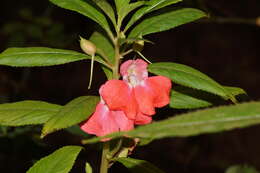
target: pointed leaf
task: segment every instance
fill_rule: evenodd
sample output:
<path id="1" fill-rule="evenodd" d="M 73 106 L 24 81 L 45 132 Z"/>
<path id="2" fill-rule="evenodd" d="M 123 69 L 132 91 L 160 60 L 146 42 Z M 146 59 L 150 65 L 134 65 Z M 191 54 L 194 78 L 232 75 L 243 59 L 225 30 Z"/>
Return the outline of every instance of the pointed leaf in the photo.
<path id="1" fill-rule="evenodd" d="M 119 22 L 117 23 L 121 23 L 126 16 L 132 11 L 141 6 L 145 4 L 145 1 L 139 1 L 137 2 L 131 3 L 122 7 L 118 13 L 118 17 L 119 15 L 118 20 Z"/>
<path id="2" fill-rule="evenodd" d="M 140 160 L 131 158 L 122 157 L 115 160 L 119 162 L 122 164 L 130 170 L 130 172 L 135 173 L 164 173 L 164 172 L 152 164 L 144 160 Z"/>
<path id="3" fill-rule="evenodd" d="M 92 173 L 93 171 L 91 166 L 87 161 L 85 167 L 85 172 L 88 173 Z"/>
<path id="4" fill-rule="evenodd" d="M 98 6 L 99 7 L 101 8 L 110 19 L 115 26 L 116 24 L 116 20 L 113 8 L 112 7 L 106 0 L 93 0 Z"/>
<path id="5" fill-rule="evenodd" d="M 242 88 L 234 87 L 224 86 L 224 87 L 227 91 L 228 92 L 234 96 L 245 94 L 247 94 Z"/>
<path id="6" fill-rule="evenodd" d="M 91 1 L 87 0 L 86 1 L 80 0 L 50 0 L 51 2 L 60 7 L 66 9 L 74 11 L 79 13 L 95 21 L 96 22 L 108 32 L 111 33 L 110 28 L 105 16 L 99 10 L 95 8 L 93 4 L 91 4 Z"/>
<path id="7" fill-rule="evenodd" d="M 20 102 L 10 103 L 0 104 L 0 125 L 11 126 L 33 125 L 41 124 L 46 122 L 48 120 L 59 111 L 62 107 L 62 106 L 41 101 L 22 101 Z"/>
<path id="8" fill-rule="evenodd" d="M 67 104 L 55 115 L 45 123 L 42 132 L 42 137 L 46 136 L 48 134 L 58 130 L 66 128 L 79 123 L 85 120 L 87 120 L 90 115 L 94 112 L 96 104 L 98 103 L 99 99 L 99 97 L 95 96 L 81 96 L 71 101 Z"/>
<path id="9" fill-rule="evenodd" d="M 181 0 L 149 0 L 151 1 L 147 1 L 145 5 L 146 5 L 146 6 L 136 11 L 132 17 L 131 18 L 127 25 L 126 24 L 125 31 L 126 31 L 138 20 L 146 14 L 159 9 L 169 5 L 171 5 L 178 2 L 183 1 Z"/>
<path id="10" fill-rule="evenodd" d="M 182 136 L 182 137 L 191 136 L 207 133 L 211 133 L 218 132 L 226 130 L 231 130 L 237 128 L 242 128 L 258 124 L 260 124 L 260 102 L 249 102 L 251 103 L 246 103 L 229 106 L 223 106 L 184 114 L 177 116 L 161 121 L 140 127 L 128 132 L 115 133 L 102 138 L 117 138 L 123 136 L 135 137 L 153 139 L 158 139 L 167 137 Z M 102 139 L 97 137 L 84 141 L 84 143 L 90 143 L 98 141 Z"/>
<path id="11" fill-rule="evenodd" d="M 231 94 L 227 93 L 229 92 L 225 90 L 225 88 L 209 77 L 208 76 L 193 68 L 185 65 L 174 63 L 152 63 L 154 64 L 150 64 L 148 70 L 152 73 L 168 77 L 175 83 L 188 87 L 201 90 L 215 94 L 225 98 L 229 98 Z"/>
<path id="12" fill-rule="evenodd" d="M 153 6 L 152 9 L 149 10 L 149 12 L 150 12 L 161 9 L 161 8 L 177 3 L 183 1 L 181 0 L 150 0 L 152 1 L 148 1 L 147 3 L 149 6 Z"/>
<path id="13" fill-rule="evenodd" d="M 82 149 L 82 147 L 78 146 L 66 146 L 57 150 L 53 153 L 43 158 L 35 163 L 26 173 L 69 173 L 69 172 L 73 166 L 74 163 L 79 153 Z"/>
<path id="14" fill-rule="evenodd" d="M 211 106 L 218 103 L 222 103 L 224 100 L 220 97 L 203 91 L 195 90 L 194 89 L 180 86 L 174 87 L 174 90 L 171 91 L 171 98 L 170 107 L 178 109 L 193 109 L 207 107 Z M 234 97 L 242 94 L 246 94 L 246 93 L 243 89 L 235 87 L 230 87 L 224 86 L 225 89 Z"/>
<path id="15" fill-rule="evenodd" d="M 18 67 L 29 67 L 42 66 L 46 66 L 59 65 L 76 61 L 87 59 L 91 59 L 91 57 L 85 54 L 70 50 L 66 50 L 49 48 L 41 47 L 29 47 L 27 48 L 9 48 L 0 54 L 0 65 L 4 65 Z M 97 58 L 95 60 L 101 63 L 104 63 L 103 59 Z"/>
<path id="16" fill-rule="evenodd" d="M 158 14 L 143 20 L 142 22 L 135 27 L 133 29 L 130 33 L 128 37 L 136 37 L 143 36 L 149 34 L 163 31 L 168 30 L 187 23 L 191 22 L 200 18 L 205 17 L 205 13 L 199 10 L 195 9 L 187 8 L 183 8 L 185 9 L 176 10 Z"/>

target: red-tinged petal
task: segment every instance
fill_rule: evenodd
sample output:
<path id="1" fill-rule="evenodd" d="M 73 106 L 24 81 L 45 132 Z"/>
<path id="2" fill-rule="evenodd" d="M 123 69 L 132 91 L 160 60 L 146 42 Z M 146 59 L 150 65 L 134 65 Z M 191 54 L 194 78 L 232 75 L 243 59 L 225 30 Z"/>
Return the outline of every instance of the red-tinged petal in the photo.
<path id="1" fill-rule="evenodd" d="M 129 61 L 125 61 L 125 62 L 121 64 L 120 69 L 120 73 L 123 77 L 124 76 L 128 74 L 128 70 L 130 66 L 131 66 L 134 61 L 135 60 L 127 60 Z"/>
<path id="2" fill-rule="evenodd" d="M 147 70 L 148 63 L 141 59 L 137 59 L 134 61 L 135 67 L 136 65 L 136 70 L 141 73 L 146 72 L 144 71 L 148 71 Z"/>
<path id="3" fill-rule="evenodd" d="M 144 113 L 139 112 L 136 117 L 135 122 L 135 124 L 139 125 L 143 125 L 148 124 L 152 122 L 152 117 L 148 115 L 142 114 Z"/>
<path id="4" fill-rule="evenodd" d="M 145 85 L 137 85 L 137 86 L 133 88 L 136 100 L 138 104 L 139 110 L 143 113 L 148 115 L 152 115 L 155 114 L 154 104 L 153 102 L 154 98 L 154 94 L 153 91 L 148 85 L 144 84 Z"/>
<path id="5" fill-rule="evenodd" d="M 110 111 L 107 106 L 100 102 L 97 106 L 96 109 L 96 110 L 92 116 L 85 122 L 80 125 L 81 129 L 87 133 L 96 135 L 97 136 L 102 136 L 115 132 L 119 131 L 119 129 L 118 125 Z"/>
<path id="6" fill-rule="evenodd" d="M 130 89 L 126 83 L 120 80 L 110 80 L 105 83 L 105 84 L 101 86 L 100 90 L 100 94 L 104 100 L 111 110 L 119 110 L 125 107 L 126 103 L 126 102 L 124 101 L 129 100 L 130 94 Z"/>
<path id="7" fill-rule="evenodd" d="M 133 129 L 134 127 L 134 121 L 127 118 L 127 117 L 123 111 L 112 111 L 113 115 L 114 118 L 121 132 L 122 131 L 128 131 Z"/>
<path id="8" fill-rule="evenodd" d="M 150 77 L 145 81 L 147 86 L 148 85 L 151 89 L 152 87 L 153 95 L 154 93 L 154 98 L 153 103 L 155 107 L 162 107 L 168 104 L 169 104 L 170 100 L 170 91 L 172 86 L 171 81 L 169 78 L 162 76 L 153 76 L 155 77 Z"/>
<path id="9" fill-rule="evenodd" d="M 131 79 L 129 78 L 133 77 L 136 78 L 135 81 L 141 81 L 147 78 L 148 77 L 148 73 L 147 69 L 148 63 L 142 60 L 142 59 L 139 59 L 135 60 L 129 60 L 123 63 L 120 67 L 120 73 L 123 77 L 123 79 L 129 82 L 131 82 Z"/>
<path id="10" fill-rule="evenodd" d="M 123 81 L 119 80 L 110 80 L 105 83 L 105 84 L 101 86 L 100 90 L 100 94 L 105 102 L 108 106 L 110 110 L 112 110 L 116 111 L 120 110 L 124 111 L 127 115 L 128 118 L 133 119 L 135 118 L 137 110 L 137 105 L 134 97 L 133 96 L 132 90 L 128 85 L 128 84 Z"/>

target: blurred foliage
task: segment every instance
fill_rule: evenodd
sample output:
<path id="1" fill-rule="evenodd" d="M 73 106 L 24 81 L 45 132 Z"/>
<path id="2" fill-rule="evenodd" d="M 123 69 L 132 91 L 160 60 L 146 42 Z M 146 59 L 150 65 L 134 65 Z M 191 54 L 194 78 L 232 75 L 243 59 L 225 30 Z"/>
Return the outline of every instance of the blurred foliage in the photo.
<path id="1" fill-rule="evenodd" d="M 32 9 L 28 8 L 23 8 L 18 10 L 16 19 L 5 22 L 1 28 L 0 33 L 8 38 L 7 41 L 6 47 L 17 47 L 28 46 L 28 43 L 37 43 L 37 45 L 47 45 L 51 47 L 66 47 L 70 45 L 74 40 L 77 35 L 68 35 L 65 30 L 65 26 L 62 22 L 58 22 L 52 18 L 53 6 L 48 6 L 43 14 L 38 16 L 33 13 Z"/>
<path id="2" fill-rule="evenodd" d="M 229 167 L 226 171 L 226 173 L 259 173 L 255 168 L 247 165 L 236 165 Z"/>

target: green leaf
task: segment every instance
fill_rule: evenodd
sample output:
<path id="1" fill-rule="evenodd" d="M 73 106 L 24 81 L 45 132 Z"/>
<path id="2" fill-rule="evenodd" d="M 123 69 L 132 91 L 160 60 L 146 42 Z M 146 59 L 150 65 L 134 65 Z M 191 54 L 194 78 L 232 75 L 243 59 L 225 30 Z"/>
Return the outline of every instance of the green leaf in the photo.
<path id="1" fill-rule="evenodd" d="M 91 5 L 91 1 L 87 0 L 86 1 L 80 0 L 50 0 L 51 2 L 60 7 L 66 9 L 74 11 L 79 13 L 95 21 L 109 33 L 111 33 L 110 28 L 105 16 L 97 9 L 95 7 L 92 3 Z"/>
<path id="2" fill-rule="evenodd" d="M 260 102 L 249 102 L 251 103 L 246 103 L 229 106 L 223 106 L 215 108 L 207 109 L 189 113 L 184 114 L 177 116 L 161 121 L 140 127 L 128 132 L 115 133 L 102 138 L 117 138 L 123 136 L 135 137 L 153 139 L 158 139 L 168 137 L 172 137 L 183 136 L 181 137 L 192 136 L 207 133 L 211 133 L 218 132 L 226 130 L 231 130 L 237 128 L 242 128 L 258 124 L 260 124 Z M 101 138 L 96 137 L 85 141 L 85 143 L 90 143 L 99 141 Z"/>
<path id="3" fill-rule="evenodd" d="M 231 97 L 229 93 L 225 89 L 225 88 L 209 77 L 208 76 L 193 68 L 185 65 L 174 63 L 154 63 L 149 65 L 148 70 L 152 73 L 168 77 L 175 83 L 188 87 L 205 91 L 214 94 L 218 95 L 222 97 L 227 98 Z"/>
<path id="4" fill-rule="evenodd" d="M 74 135 L 80 136 L 85 138 L 89 138 L 90 136 L 90 134 L 88 134 L 81 130 L 80 126 L 78 125 L 74 125 L 70 127 L 65 129 L 66 131 Z"/>
<path id="5" fill-rule="evenodd" d="M 41 137 L 43 137 L 50 133 L 51 133 L 58 130 L 66 128 L 79 123 L 85 120 L 87 120 L 90 115 L 94 112 L 96 104 L 98 103 L 99 99 L 99 97 L 95 96 L 81 96 L 71 101 L 67 104 L 55 115 L 51 118 L 45 123 L 43 128 Z"/>
<path id="6" fill-rule="evenodd" d="M 212 104 L 211 102 L 205 99 L 205 100 L 199 97 L 196 91 L 194 92 L 189 92 L 192 91 L 188 89 L 186 90 L 182 90 L 180 91 L 176 90 L 172 90 L 171 93 L 170 107 L 178 109 L 193 109 L 207 107 L 211 106 Z"/>
<path id="7" fill-rule="evenodd" d="M 72 168 L 77 156 L 82 149 L 82 147 L 78 146 L 66 146 L 57 150 L 53 153 L 43 158 L 35 163 L 26 173 L 69 173 L 69 172 Z"/>
<path id="8" fill-rule="evenodd" d="M 227 91 L 228 92 L 232 95 L 235 96 L 240 95 L 247 94 L 242 88 L 234 87 L 224 86 L 224 87 Z"/>
<path id="9" fill-rule="evenodd" d="M 107 80 L 109 80 L 113 79 L 113 74 L 112 70 L 105 66 L 102 66 L 102 70 L 103 70 L 107 78 Z"/>
<path id="10" fill-rule="evenodd" d="M 115 26 L 116 24 L 116 20 L 113 8 L 112 7 L 106 0 L 93 0 L 105 13 L 110 19 Z"/>
<path id="11" fill-rule="evenodd" d="M 147 138 L 138 139 L 141 141 L 139 141 L 138 146 L 144 146 L 149 144 L 154 140 L 152 139 Z"/>
<path id="12" fill-rule="evenodd" d="M 122 9 L 126 6 L 128 6 L 130 2 L 130 0 L 114 0 L 116 7 L 118 15 L 119 15 L 119 13 L 121 10 Z"/>
<path id="13" fill-rule="evenodd" d="M 114 56 L 115 58 L 115 51 L 113 46 L 109 39 L 108 39 L 104 33 L 98 32 L 96 31 L 91 35 L 90 40 L 92 42 L 96 45 L 97 49 L 97 53 L 101 55 L 102 56 L 106 56 L 106 57 L 109 61 L 109 62 L 113 64 L 115 61 Z"/>
<path id="14" fill-rule="evenodd" d="M 139 1 L 137 2 L 131 3 L 122 7 L 121 8 L 119 12 L 118 13 L 118 23 L 120 23 L 121 25 L 121 23 L 126 16 L 132 11 L 141 6 L 145 4 L 145 1 Z"/>
<path id="15" fill-rule="evenodd" d="M 161 8 L 177 3 L 183 1 L 181 0 L 150 0 L 152 1 L 148 1 L 147 3 L 150 7 L 151 6 L 153 7 L 148 11 L 150 12 L 161 9 Z"/>
<path id="16" fill-rule="evenodd" d="M 9 48 L 0 54 L 0 65 L 4 65 L 18 67 L 29 67 L 42 66 L 46 66 L 59 65 L 76 61 L 87 59 L 91 59 L 91 57 L 85 54 L 70 50 L 66 50 L 49 48 L 41 47 L 29 47 L 27 48 Z M 104 64 L 103 60 L 99 58 L 95 59 L 99 62 Z"/>
<path id="17" fill-rule="evenodd" d="M 137 21 L 146 14 L 159 9 L 172 4 L 182 1 L 183 0 L 149 0 L 151 1 L 147 1 L 145 5 L 147 6 L 143 7 L 135 12 L 126 26 L 124 30 L 125 32 Z"/>
<path id="18" fill-rule="evenodd" d="M 130 33 L 128 37 L 136 37 L 143 36 L 149 34 L 163 31 L 171 29 L 176 27 L 193 21 L 206 16 L 205 13 L 199 10 L 195 9 L 187 8 L 183 8 L 185 9 L 176 10 L 158 14 L 159 15 L 155 15 L 143 20 L 142 22 L 135 27 L 133 29 Z"/>
<path id="19" fill-rule="evenodd" d="M 93 171 L 91 166 L 87 161 L 85 167 L 85 172 L 88 173 L 92 173 Z"/>
<path id="20" fill-rule="evenodd" d="M 144 160 L 140 160 L 131 158 L 122 157 L 115 160 L 119 162 L 122 164 L 130 170 L 130 172 L 135 173 L 164 173 L 164 172 L 152 164 Z"/>
<path id="21" fill-rule="evenodd" d="M 46 122 L 48 120 L 59 111 L 62 107 L 62 106 L 41 101 L 22 101 L 20 102 L 10 103 L 0 104 L 0 125 L 11 126 L 33 125 L 41 124 Z"/>
<path id="22" fill-rule="evenodd" d="M 255 168 L 250 166 L 244 165 L 236 165 L 229 167 L 226 171 L 226 173 L 259 173 Z"/>
<path id="23" fill-rule="evenodd" d="M 193 109 L 207 107 L 211 106 L 218 103 L 222 103 L 224 101 L 221 97 L 202 91 L 180 86 L 177 86 L 172 90 L 171 95 L 170 107 L 178 109 Z M 246 93 L 242 88 L 224 86 L 225 89 L 234 97 L 242 94 L 246 94 Z"/>

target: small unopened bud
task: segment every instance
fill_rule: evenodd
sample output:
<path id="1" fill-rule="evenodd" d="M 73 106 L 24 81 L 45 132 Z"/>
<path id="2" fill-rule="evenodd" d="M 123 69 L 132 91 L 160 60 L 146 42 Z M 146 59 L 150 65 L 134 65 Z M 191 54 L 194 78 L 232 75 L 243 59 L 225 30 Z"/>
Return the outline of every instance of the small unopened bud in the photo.
<path id="1" fill-rule="evenodd" d="M 96 52 L 96 48 L 95 44 L 92 43 L 92 42 L 81 37 L 80 38 L 80 46 L 83 51 L 87 54 L 93 56 L 94 56 Z"/>
<path id="2" fill-rule="evenodd" d="M 124 33 L 125 32 L 120 32 L 119 36 L 121 39 L 125 39 L 126 37 Z"/>
<path id="3" fill-rule="evenodd" d="M 135 41 L 133 45 L 133 50 L 137 52 L 141 52 L 143 49 L 144 45 L 144 41 L 142 40 L 137 40 L 139 41 Z"/>

